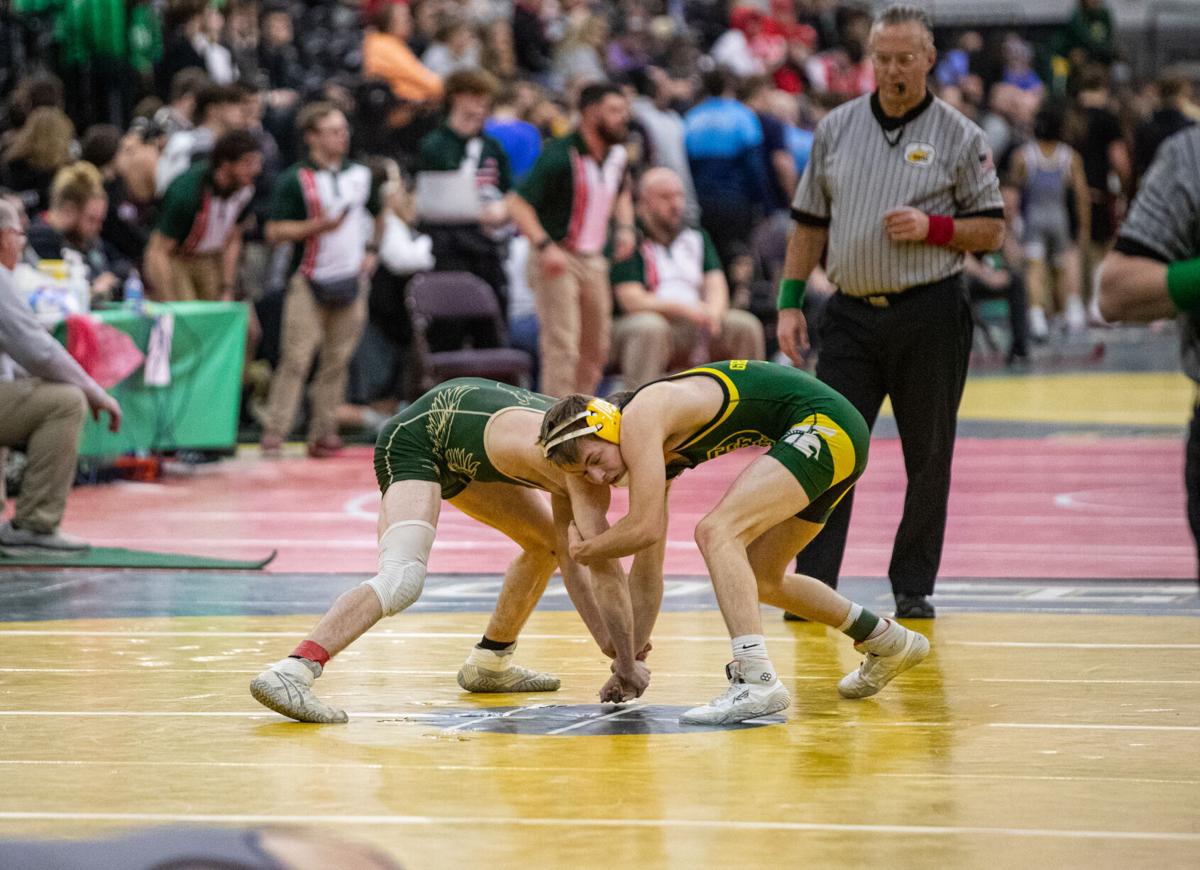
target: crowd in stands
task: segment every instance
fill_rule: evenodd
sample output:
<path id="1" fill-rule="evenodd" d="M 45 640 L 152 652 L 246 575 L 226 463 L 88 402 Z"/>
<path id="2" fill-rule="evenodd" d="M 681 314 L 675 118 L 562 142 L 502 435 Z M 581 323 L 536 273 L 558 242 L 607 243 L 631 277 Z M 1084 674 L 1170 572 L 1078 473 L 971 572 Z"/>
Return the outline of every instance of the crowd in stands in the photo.
<path id="1" fill-rule="evenodd" d="M 618 195 L 631 195 L 632 223 L 615 200 L 607 204 L 613 238 L 600 249 L 615 329 L 600 363 L 629 387 L 695 359 L 698 348 L 736 355 L 773 356 L 774 285 L 782 262 L 792 194 L 808 160 L 813 128 L 827 112 L 875 87 L 867 41 L 873 9 L 835 0 L 336 0 L 74 0 L 16 0 L 0 13 L 0 188 L 29 215 L 28 259 L 59 259 L 65 247 L 84 255 L 93 302 L 120 301 L 131 277 L 142 276 L 151 300 L 244 300 L 253 309 L 249 382 L 259 379 L 266 447 L 275 448 L 288 435 L 313 357 L 344 357 L 342 372 L 318 371 L 319 393 L 345 401 L 337 420 L 374 424 L 414 391 L 405 282 L 420 271 L 470 271 L 487 282 L 508 315 L 507 331 L 457 324 L 435 337 L 446 348 L 507 342 L 538 355 L 538 312 L 531 277 L 546 248 L 572 244 L 571 230 L 534 237 L 513 209 L 554 207 L 537 178 L 556 152 L 548 143 L 580 129 L 580 96 L 606 82 L 627 108 L 610 141 L 577 166 L 577 180 L 596 196 L 573 198 L 583 226 L 607 194 L 604 171 L 619 171 Z M 939 32 L 933 91 L 984 129 L 1006 190 L 1009 240 L 1002 253 L 968 263 L 973 295 L 1009 301 L 1012 365 L 1028 364 L 1031 344 L 1086 330 L 1089 280 L 1159 143 L 1200 116 L 1189 79 L 1165 69 L 1154 81 L 1130 81 L 1105 0 L 1079 0 L 1077 11 L 1049 38 L 1003 27 Z M 298 314 L 284 303 L 298 273 L 312 280 L 316 308 L 305 317 L 303 355 L 294 355 Z M 336 452 L 340 441 L 325 399 L 308 439 L 313 456 Z M 331 322 L 340 293 L 363 293 L 362 314 Z M 363 278 L 361 291 L 335 287 L 342 267 Z M 542 384 L 571 381 L 541 362 Z M 820 278 L 810 282 L 811 304 L 820 305 Z M 344 263 L 330 250 L 358 246 Z"/>

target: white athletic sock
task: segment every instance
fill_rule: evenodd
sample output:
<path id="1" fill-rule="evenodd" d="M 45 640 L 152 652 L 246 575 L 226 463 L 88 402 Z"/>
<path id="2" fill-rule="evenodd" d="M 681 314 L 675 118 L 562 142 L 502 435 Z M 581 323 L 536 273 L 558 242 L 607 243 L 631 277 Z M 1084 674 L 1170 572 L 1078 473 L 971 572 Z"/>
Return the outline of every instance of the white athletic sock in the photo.
<path id="1" fill-rule="evenodd" d="M 472 648 L 467 661 L 471 664 L 495 671 L 507 669 L 513 660 L 513 648 L 501 651 L 487 650 L 477 645 Z"/>
<path id="2" fill-rule="evenodd" d="M 742 635 L 731 639 L 731 646 L 734 658 L 740 667 L 742 679 L 746 682 L 769 684 L 776 680 L 776 672 L 768 657 L 764 635 Z"/>
<path id="3" fill-rule="evenodd" d="M 742 635 L 731 639 L 731 646 L 734 659 L 740 661 L 753 658 L 767 659 L 767 652 L 764 635 Z"/>

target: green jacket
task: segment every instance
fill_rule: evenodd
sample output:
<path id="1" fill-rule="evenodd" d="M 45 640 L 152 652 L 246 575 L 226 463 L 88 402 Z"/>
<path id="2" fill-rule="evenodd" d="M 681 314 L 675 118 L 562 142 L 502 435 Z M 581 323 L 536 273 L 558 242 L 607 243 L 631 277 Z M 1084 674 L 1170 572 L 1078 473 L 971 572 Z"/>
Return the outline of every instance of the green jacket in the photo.
<path id="1" fill-rule="evenodd" d="M 545 145 L 535 164 L 516 189 L 518 194 L 535 209 L 545 231 L 556 242 L 568 241 L 575 204 L 576 162 L 588 151 L 580 133 L 575 132 L 553 140 Z M 628 184 L 628 173 L 626 172 L 621 188 Z"/>
<path id="2" fill-rule="evenodd" d="M 458 169 L 465 158 L 470 139 L 462 137 L 444 123 L 421 139 L 414 172 L 431 171 L 453 171 Z M 489 135 L 480 133 L 483 144 L 479 164 L 481 172 L 487 172 L 493 165 L 496 176 L 495 186 L 504 194 L 512 187 L 511 167 L 508 156 L 499 141 Z"/>

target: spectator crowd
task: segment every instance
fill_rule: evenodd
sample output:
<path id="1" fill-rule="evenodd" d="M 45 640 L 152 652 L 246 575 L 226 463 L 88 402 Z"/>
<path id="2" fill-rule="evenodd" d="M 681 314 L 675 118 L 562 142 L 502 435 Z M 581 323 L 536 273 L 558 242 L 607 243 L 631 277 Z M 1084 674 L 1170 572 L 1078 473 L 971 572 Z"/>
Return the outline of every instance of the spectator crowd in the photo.
<path id="1" fill-rule="evenodd" d="M 512 344 L 534 357 L 534 385 L 550 393 L 595 392 L 611 377 L 629 388 L 705 357 L 774 357 L 774 290 L 783 262 L 791 199 L 809 158 L 815 126 L 833 107 L 875 89 L 874 69 L 866 47 L 873 9 L 834 0 L 511 0 L 226 0 L 76 0 L 17 0 L 0 13 L 0 188 L 28 222 L 27 261 L 82 255 L 93 304 L 121 301 L 132 280 L 154 300 L 242 301 L 251 308 L 246 390 L 267 451 L 276 451 L 297 424 L 308 379 L 307 449 L 318 458 L 338 452 L 342 426 L 376 426 L 415 391 L 417 360 L 405 297 L 407 280 L 422 271 L 470 272 L 487 282 L 506 320 L 434 324 L 430 345 L 435 351 Z M 1009 240 L 1002 252 L 967 264 L 973 297 L 1007 299 L 1010 315 L 1009 364 L 1028 365 L 1031 345 L 1087 329 L 1090 280 L 1159 144 L 1200 117 L 1188 78 L 1165 70 L 1152 82 L 1130 80 L 1104 0 L 1079 0 L 1077 10 L 1050 38 L 1001 27 L 938 32 L 939 58 L 929 84 L 936 95 L 982 127 L 1004 187 Z M 830 288 L 817 271 L 806 304 L 818 307 Z"/>

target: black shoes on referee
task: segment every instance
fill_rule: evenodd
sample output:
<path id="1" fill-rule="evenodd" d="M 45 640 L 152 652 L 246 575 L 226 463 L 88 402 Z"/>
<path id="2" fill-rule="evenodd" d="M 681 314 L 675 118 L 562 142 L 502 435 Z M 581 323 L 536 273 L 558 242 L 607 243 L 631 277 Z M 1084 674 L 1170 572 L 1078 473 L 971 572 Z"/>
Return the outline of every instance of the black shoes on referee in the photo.
<path id="1" fill-rule="evenodd" d="M 926 595 L 909 595 L 902 593 L 895 593 L 896 607 L 894 617 L 901 619 L 930 619 L 935 618 L 935 608 Z"/>

